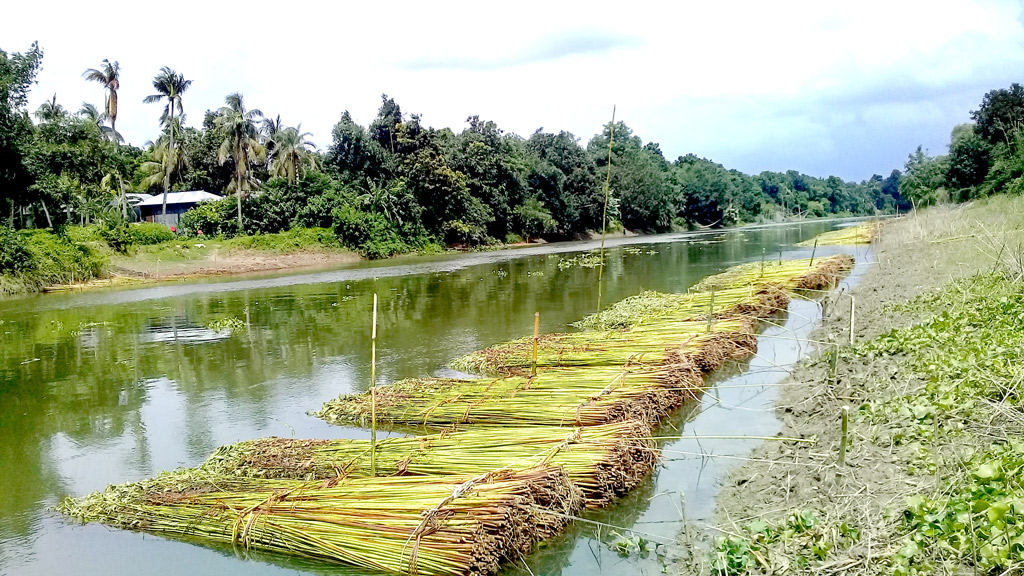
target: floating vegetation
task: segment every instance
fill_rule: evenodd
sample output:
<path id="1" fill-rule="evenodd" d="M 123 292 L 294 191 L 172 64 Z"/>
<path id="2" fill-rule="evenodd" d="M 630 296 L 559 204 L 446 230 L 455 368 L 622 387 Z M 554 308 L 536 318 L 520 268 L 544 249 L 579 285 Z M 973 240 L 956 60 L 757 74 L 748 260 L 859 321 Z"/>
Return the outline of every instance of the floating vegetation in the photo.
<path id="1" fill-rule="evenodd" d="M 499 469 L 523 470 L 541 466 L 559 466 L 583 493 L 590 507 L 603 505 L 630 490 L 651 472 L 656 462 L 658 452 L 648 423 L 636 420 L 605 425 L 573 428 L 555 426 L 510 428 L 475 426 L 418 437 L 393 437 L 377 442 L 376 465 L 380 475 L 452 475 L 473 476 Z M 370 476 L 370 443 L 365 440 L 298 440 L 278 438 L 266 438 L 220 447 L 201 468 L 213 474 L 261 478 L 288 478 L 310 480 L 324 480 L 341 477 L 358 478 Z"/>
<path id="2" fill-rule="evenodd" d="M 584 268 L 594 268 L 602 266 L 602 258 L 599 252 L 589 252 L 566 258 L 561 258 L 558 263 L 559 270 L 565 270 L 577 267 Z"/>
<path id="3" fill-rule="evenodd" d="M 233 316 L 228 316 L 215 319 L 207 324 L 207 328 L 215 332 L 230 332 L 235 330 L 245 328 L 245 323 L 240 319 Z"/>
<path id="4" fill-rule="evenodd" d="M 816 244 L 820 246 L 837 245 L 860 245 L 871 244 L 874 240 L 876 232 L 877 226 L 876 222 L 867 222 L 859 225 L 839 229 L 824 233 L 804 241 L 797 244 L 797 246 L 808 247 L 813 246 Z"/>
<path id="5" fill-rule="evenodd" d="M 633 255 L 655 255 L 659 253 L 658 251 L 651 249 L 645 250 L 641 248 L 631 247 L 627 247 L 622 249 L 623 253 Z"/>
<path id="6" fill-rule="evenodd" d="M 520 472 L 493 472 L 469 478 L 422 476 L 374 478 L 310 482 L 213 476 L 190 470 L 167 474 L 144 482 L 114 486 L 80 499 L 65 499 L 57 509 L 82 521 L 97 521 L 113 526 L 185 538 L 195 538 L 308 557 L 338 561 L 366 568 L 411 574 L 440 575 L 487 575 L 529 551 L 534 542 L 556 535 L 583 505 L 579 492 L 559 468 L 547 467 Z"/>

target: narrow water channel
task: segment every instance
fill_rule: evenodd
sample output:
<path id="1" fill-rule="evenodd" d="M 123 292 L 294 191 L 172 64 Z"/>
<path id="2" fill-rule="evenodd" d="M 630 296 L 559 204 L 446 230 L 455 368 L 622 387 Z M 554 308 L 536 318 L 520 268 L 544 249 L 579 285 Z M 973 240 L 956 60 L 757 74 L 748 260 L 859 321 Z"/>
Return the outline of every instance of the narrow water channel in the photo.
<path id="1" fill-rule="evenodd" d="M 367 437 L 364 430 L 331 426 L 305 414 L 340 393 L 364 390 L 369 382 L 369 314 L 373 293 L 380 295 L 379 378 L 384 383 L 412 376 L 447 374 L 447 361 L 485 346 L 531 333 L 534 311 L 540 311 L 542 332 L 564 331 L 598 306 L 598 269 L 574 265 L 572 259 L 595 243 L 571 243 L 469 255 L 417 257 L 310 273 L 159 285 L 139 289 L 44 295 L 0 301 L 0 574 L 179 575 L 183 569 L 216 574 L 359 573 L 325 564 L 181 542 L 94 525 L 75 525 L 50 510 L 61 498 L 102 489 L 107 484 L 142 479 L 176 467 L 198 465 L 219 445 L 262 436 L 341 438 Z M 755 441 L 706 437 L 772 435 L 778 427 L 770 404 L 787 367 L 808 351 L 807 335 L 817 320 L 817 304 L 798 301 L 762 335 L 757 357 L 716 377 L 717 386 L 662 426 L 658 434 L 685 438 L 664 443 L 665 459 L 656 476 L 618 504 L 580 521 L 564 536 L 549 542 L 510 574 L 659 574 L 659 553 L 619 555 L 623 539 L 641 534 L 655 543 L 676 538 L 683 520 L 699 522 L 710 516 L 718 480 Z M 735 264 L 769 258 L 809 257 L 811 251 L 794 244 L 838 225 L 835 221 L 718 232 L 658 236 L 610 241 L 600 298 L 606 304 L 647 289 L 680 293 L 704 277 Z M 852 250 L 818 248 L 818 256 Z"/>

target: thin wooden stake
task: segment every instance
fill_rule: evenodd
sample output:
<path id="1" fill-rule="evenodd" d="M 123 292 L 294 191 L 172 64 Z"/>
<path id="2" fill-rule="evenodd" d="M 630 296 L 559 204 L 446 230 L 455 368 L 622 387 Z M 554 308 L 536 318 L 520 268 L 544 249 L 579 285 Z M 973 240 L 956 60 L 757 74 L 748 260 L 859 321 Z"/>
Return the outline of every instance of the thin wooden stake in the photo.
<path id="1" fill-rule="evenodd" d="M 855 336 L 854 332 L 855 328 L 855 297 L 850 293 L 851 304 L 850 319 L 850 345 L 853 346 L 855 345 Z"/>
<path id="2" fill-rule="evenodd" d="M 764 277 L 764 273 L 766 254 L 766 249 L 762 247 L 762 255 L 760 271 L 760 277 Z"/>
<path id="3" fill-rule="evenodd" d="M 809 267 L 813 267 L 814 260 L 818 243 L 818 238 L 815 238 L 814 245 L 812 250 L 812 254 L 810 260 Z"/>
<path id="4" fill-rule="evenodd" d="M 779 258 L 778 263 L 781 267 L 782 263 L 782 249 L 780 249 L 779 254 Z"/>
<path id="5" fill-rule="evenodd" d="M 837 371 L 839 352 L 839 346 L 835 344 L 829 352 L 829 383 L 834 386 L 838 384 Z"/>
<path id="6" fill-rule="evenodd" d="M 711 332 L 713 323 L 714 313 L 715 289 L 713 285 L 710 294 L 709 310 L 708 314 L 707 327 L 707 332 Z"/>
<path id="7" fill-rule="evenodd" d="M 612 170 L 612 154 L 614 138 L 616 107 L 617 106 L 613 105 L 613 112 L 610 127 L 610 134 L 608 152 L 607 173 L 606 177 L 604 205 L 602 220 L 602 231 L 600 251 L 600 258 L 597 313 L 601 311 L 602 302 L 603 280 L 604 258 L 605 241 L 607 224 L 607 210 L 610 194 L 610 182 Z"/>
<path id="8" fill-rule="evenodd" d="M 539 336 L 539 312 L 535 312 L 535 321 L 533 342 L 532 365 L 531 377 L 535 377 L 537 373 L 538 354 Z"/>
<path id="9" fill-rule="evenodd" d="M 377 323 L 377 313 L 378 297 L 375 292 L 373 302 L 372 328 L 371 335 L 371 382 L 370 386 L 371 398 L 371 452 L 370 457 L 371 476 L 376 476 L 376 426 L 377 422 L 376 409 L 376 345 Z"/>
<path id="10" fill-rule="evenodd" d="M 839 450 L 838 463 L 840 467 L 845 467 L 848 441 L 849 408 L 849 406 L 843 406 L 841 413 L 841 440 Z"/>

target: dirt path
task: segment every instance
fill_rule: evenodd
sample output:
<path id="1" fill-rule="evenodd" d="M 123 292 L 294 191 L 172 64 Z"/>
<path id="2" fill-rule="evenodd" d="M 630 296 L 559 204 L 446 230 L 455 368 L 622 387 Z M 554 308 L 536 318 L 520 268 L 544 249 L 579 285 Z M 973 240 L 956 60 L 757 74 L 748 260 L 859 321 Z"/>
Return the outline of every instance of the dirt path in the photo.
<path id="1" fill-rule="evenodd" d="M 852 423 L 845 466 L 838 466 L 843 407 L 855 414 L 862 403 L 923 388 L 923 383 L 898 377 L 901 357 L 840 356 L 833 373 L 830 356 L 818 354 L 798 366 L 780 391 L 775 410 L 784 427 L 779 436 L 796 440 L 765 442 L 750 455 L 753 460 L 734 471 L 723 486 L 717 502 L 716 527 L 706 531 L 701 553 L 686 554 L 675 570 L 683 574 L 853 573 L 862 574 L 893 574 L 891 559 L 899 552 L 900 541 L 893 536 L 908 494 L 938 489 L 941 474 L 908 473 L 908 462 L 915 458 L 912 447 L 878 441 L 887 432 L 876 426 Z M 886 224 L 874 248 L 877 261 L 852 292 L 832 299 L 823 324 L 812 337 L 821 352 L 833 343 L 849 345 L 851 314 L 855 315 L 854 340 L 859 343 L 922 320 L 919 314 L 892 306 L 958 279 L 993 269 L 999 254 L 996 230 L 1017 232 L 1021 229 L 1013 214 L 1024 207 L 1024 201 L 998 199 L 976 207 L 939 208 Z M 936 573 L 956 573 L 956 566 Z"/>

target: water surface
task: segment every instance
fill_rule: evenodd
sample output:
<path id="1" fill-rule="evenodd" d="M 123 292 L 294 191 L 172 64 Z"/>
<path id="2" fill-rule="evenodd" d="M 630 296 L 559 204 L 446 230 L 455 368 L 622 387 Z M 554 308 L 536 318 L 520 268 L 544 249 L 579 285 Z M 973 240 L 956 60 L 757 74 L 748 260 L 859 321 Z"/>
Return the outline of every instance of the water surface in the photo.
<path id="1" fill-rule="evenodd" d="M 180 574 L 183 566 L 205 573 L 252 575 L 339 571 L 336 566 L 181 542 L 103 527 L 70 523 L 50 510 L 61 498 L 102 489 L 107 484 L 146 478 L 168 469 L 199 464 L 219 445 L 262 436 L 367 438 L 365 430 L 332 426 L 305 414 L 338 394 L 366 389 L 369 383 L 370 311 L 374 292 L 379 298 L 378 374 L 381 384 L 412 376 L 445 375 L 447 361 L 485 346 L 532 333 L 533 313 L 540 311 L 542 332 L 562 331 L 598 307 L 598 269 L 558 264 L 597 245 L 590 241 L 456 256 L 415 257 L 301 274 L 256 276 L 224 281 L 177 282 L 134 289 L 43 295 L 0 301 L 0 574 Z M 600 294 L 603 305 L 647 289 L 678 292 L 731 265 L 768 258 L 808 257 L 810 251 L 793 244 L 836 226 L 836 221 L 696 234 L 677 234 L 610 241 Z M 592 516 L 594 520 L 669 539 L 678 533 L 681 518 L 699 519 L 711 513 L 715 483 L 732 460 L 694 457 L 686 452 L 741 454 L 753 445 L 749 440 L 681 440 L 666 445 L 666 463 L 655 477 L 616 506 Z M 769 408 L 772 387 L 760 386 L 785 373 L 779 367 L 806 352 L 805 336 L 815 320 L 817 305 L 804 302 L 793 307 L 785 325 L 762 337 L 762 352 L 736 377 L 755 386 L 723 387 L 681 411 L 664 427 L 676 435 L 773 434 L 777 424 Z M 658 558 L 618 557 L 610 530 L 581 522 L 527 560 L 537 574 L 652 573 Z M 839 250 L 818 248 L 819 256 Z M 230 321 L 234 330 L 216 330 Z"/>

